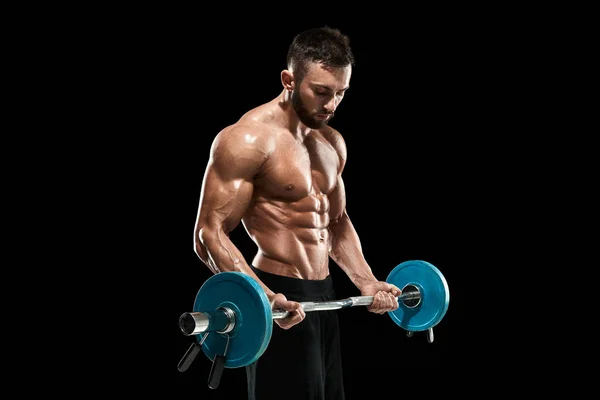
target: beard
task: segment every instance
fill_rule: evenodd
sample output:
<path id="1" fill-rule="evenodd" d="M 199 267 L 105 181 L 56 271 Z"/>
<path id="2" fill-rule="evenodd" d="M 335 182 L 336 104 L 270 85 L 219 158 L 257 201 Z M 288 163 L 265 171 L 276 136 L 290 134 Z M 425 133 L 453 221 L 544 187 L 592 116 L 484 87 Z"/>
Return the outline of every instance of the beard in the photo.
<path id="1" fill-rule="evenodd" d="M 312 114 L 307 108 L 301 98 L 300 94 L 298 90 L 294 89 L 291 96 L 292 106 L 294 110 L 303 124 L 309 128 L 314 129 L 318 129 L 322 128 L 327 125 L 329 121 L 333 118 L 334 114 L 331 114 L 331 117 L 326 120 L 319 120 L 314 118 L 314 115 L 319 114 L 329 114 L 324 111 Z"/>

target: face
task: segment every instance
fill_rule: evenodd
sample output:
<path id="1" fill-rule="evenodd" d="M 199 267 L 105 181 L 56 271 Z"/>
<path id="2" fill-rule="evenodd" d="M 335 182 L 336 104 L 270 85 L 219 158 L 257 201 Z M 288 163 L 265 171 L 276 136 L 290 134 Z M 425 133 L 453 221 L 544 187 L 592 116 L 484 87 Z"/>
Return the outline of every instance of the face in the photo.
<path id="1" fill-rule="evenodd" d="M 314 129 L 319 129 L 327 125 L 334 116 L 337 108 L 342 100 L 347 89 L 348 89 L 351 75 L 351 66 L 333 69 L 324 68 L 321 64 L 313 64 L 309 69 L 302 81 L 294 87 L 291 98 L 293 107 L 301 122 L 308 127 Z"/>

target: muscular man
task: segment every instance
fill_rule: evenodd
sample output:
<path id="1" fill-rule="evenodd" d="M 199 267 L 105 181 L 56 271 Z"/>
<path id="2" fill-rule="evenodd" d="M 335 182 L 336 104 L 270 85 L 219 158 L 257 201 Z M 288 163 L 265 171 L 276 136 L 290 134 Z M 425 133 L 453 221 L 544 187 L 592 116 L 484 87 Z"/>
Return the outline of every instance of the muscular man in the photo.
<path id="1" fill-rule="evenodd" d="M 282 91 L 272 100 L 248 111 L 237 122 L 218 133 L 210 149 L 210 156 L 203 180 L 194 238 L 196 254 L 213 272 L 238 271 L 249 275 L 262 286 L 273 307 L 291 311 L 288 318 L 275 321 L 272 337 L 264 354 L 247 369 L 249 399 L 283 398 L 288 399 L 335 400 L 344 399 L 337 311 L 304 312 L 298 302 L 336 300 L 330 270 L 329 257 L 344 271 L 363 296 L 372 295 L 374 300 L 367 310 L 380 314 L 397 309 L 400 289 L 376 278 L 363 255 L 359 238 L 347 213 L 344 183 L 342 176 L 347 156 L 346 146 L 342 134 L 328 125 L 349 87 L 354 59 L 348 38 L 338 30 L 324 27 L 303 32 L 295 37 L 288 50 L 287 68 L 281 72 Z M 250 266 L 246 262 L 244 256 L 230 239 L 229 233 L 241 223 L 259 248 Z"/>

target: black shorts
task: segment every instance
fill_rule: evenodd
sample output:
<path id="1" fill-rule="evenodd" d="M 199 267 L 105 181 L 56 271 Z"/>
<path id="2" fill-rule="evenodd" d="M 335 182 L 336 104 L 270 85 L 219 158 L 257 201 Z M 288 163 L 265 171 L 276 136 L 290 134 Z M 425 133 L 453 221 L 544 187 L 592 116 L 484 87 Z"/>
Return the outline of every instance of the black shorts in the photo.
<path id="1" fill-rule="evenodd" d="M 291 400 L 343 400 L 344 398 L 339 329 L 337 310 L 307 312 L 306 317 L 302 322 L 287 330 L 281 329 L 274 321 L 272 335 L 266 350 L 256 362 L 246 367 L 249 400 L 287 399 Z M 305 280 L 275 275 L 252 268 L 258 277 L 275 293 L 283 293 L 288 299 L 300 302 L 307 301 L 329 301 L 336 300 L 331 277 L 321 280 Z"/>

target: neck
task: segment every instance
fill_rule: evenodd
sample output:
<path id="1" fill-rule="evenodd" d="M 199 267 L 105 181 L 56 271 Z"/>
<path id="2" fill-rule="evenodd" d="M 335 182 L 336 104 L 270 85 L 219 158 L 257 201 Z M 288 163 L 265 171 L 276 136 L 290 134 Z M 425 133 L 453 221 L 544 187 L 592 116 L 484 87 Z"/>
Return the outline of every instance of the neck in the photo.
<path id="1" fill-rule="evenodd" d="M 285 121 L 286 127 L 294 137 L 301 142 L 313 131 L 302 123 L 301 123 L 296 112 L 293 107 L 291 98 L 292 96 L 291 92 L 285 89 L 284 88 L 278 97 L 278 104 L 280 108 L 284 113 L 285 117 Z"/>

